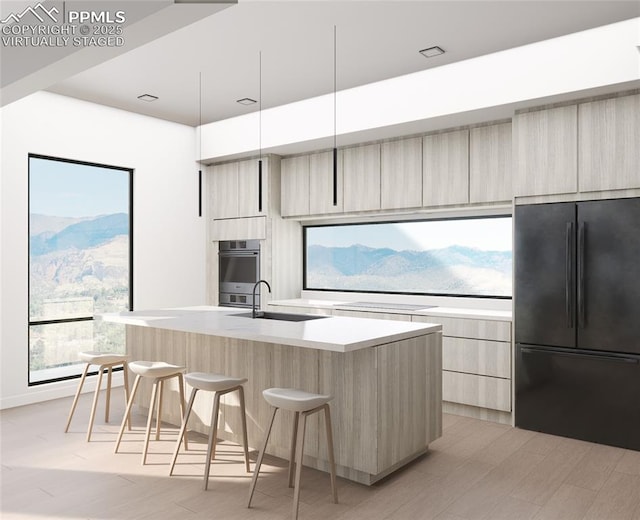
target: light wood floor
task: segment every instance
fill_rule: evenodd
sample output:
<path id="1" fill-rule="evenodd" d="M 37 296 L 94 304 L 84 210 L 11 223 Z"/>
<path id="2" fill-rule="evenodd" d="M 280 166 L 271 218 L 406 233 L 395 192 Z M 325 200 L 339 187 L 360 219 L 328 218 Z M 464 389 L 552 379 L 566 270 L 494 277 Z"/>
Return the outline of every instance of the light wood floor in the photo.
<path id="1" fill-rule="evenodd" d="M 148 466 L 140 466 L 143 417 L 136 417 L 136 430 L 125 438 L 120 455 L 112 452 L 122 407 L 122 391 L 115 391 L 112 424 L 106 424 L 100 407 L 91 443 L 84 442 L 91 396 L 82 397 L 69 433 L 63 434 L 70 398 L 1 411 L 1 519 L 181 519 L 282 519 L 290 516 L 292 491 L 286 485 L 286 462 L 268 457 L 250 510 L 244 507 L 251 475 L 244 473 L 240 449 L 224 442 L 213 468 L 208 492 L 202 491 L 204 437 L 193 437 L 192 452 L 179 458 L 175 477 L 167 477 L 168 464 L 176 435 L 175 429 L 166 434 L 161 442 L 153 442 Z M 303 471 L 300 519 L 436 519 L 440 520 L 483 519 L 640 519 L 640 453 L 520 430 L 478 420 L 446 415 L 444 436 L 432 445 L 429 454 L 375 486 L 367 487 L 339 479 L 340 504 L 331 503 L 328 475 L 311 469 Z"/>

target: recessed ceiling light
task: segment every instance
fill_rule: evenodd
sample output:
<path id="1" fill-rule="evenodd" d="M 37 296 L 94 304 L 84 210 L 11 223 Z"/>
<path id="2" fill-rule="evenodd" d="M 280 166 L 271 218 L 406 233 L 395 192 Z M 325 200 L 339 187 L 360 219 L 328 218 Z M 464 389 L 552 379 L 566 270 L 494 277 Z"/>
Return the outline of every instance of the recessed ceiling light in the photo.
<path id="1" fill-rule="evenodd" d="M 444 54 L 444 50 L 438 46 L 432 46 L 434 47 L 427 48 L 419 51 L 422 55 L 428 58 L 434 57 L 439 55 Z"/>
<path id="2" fill-rule="evenodd" d="M 243 105 L 248 105 L 255 104 L 257 101 L 253 99 L 249 98 L 243 98 L 236 101 L 239 103 Z"/>
<path id="3" fill-rule="evenodd" d="M 156 97 L 158 96 L 154 96 L 149 94 L 145 94 L 138 96 L 138 100 L 139 99 L 146 102 L 152 102 L 160 98 Z"/>

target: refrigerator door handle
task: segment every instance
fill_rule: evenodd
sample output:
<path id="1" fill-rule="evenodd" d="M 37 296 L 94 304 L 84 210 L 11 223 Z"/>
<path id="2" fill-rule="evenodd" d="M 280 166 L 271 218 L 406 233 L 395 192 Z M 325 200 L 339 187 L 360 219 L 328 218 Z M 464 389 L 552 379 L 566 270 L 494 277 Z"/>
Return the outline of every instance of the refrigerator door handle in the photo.
<path id="1" fill-rule="evenodd" d="M 585 289 L 584 285 L 585 271 L 585 245 L 586 225 L 583 221 L 578 224 L 578 239 L 577 248 L 578 252 L 577 265 L 577 275 L 578 279 L 577 290 L 577 303 L 578 325 L 581 329 L 585 327 Z"/>
<path id="2" fill-rule="evenodd" d="M 566 261 L 565 270 L 565 301 L 567 325 L 568 328 L 574 328 L 573 317 L 573 313 L 572 304 L 573 300 L 572 296 L 573 260 L 572 240 L 573 234 L 573 222 L 567 222 L 566 229 L 566 256 L 565 263 Z"/>
<path id="3" fill-rule="evenodd" d="M 635 357 L 619 356 L 600 354 L 582 351 L 565 351 L 557 349 L 526 347 L 522 346 L 520 349 L 522 353 L 530 353 L 534 354 L 538 353 L 547 354 L 551 354 L 555 356 L 560 356 L 585 359 L 613 362 L 618 363 L 639 364 L 639 359 Z"/>

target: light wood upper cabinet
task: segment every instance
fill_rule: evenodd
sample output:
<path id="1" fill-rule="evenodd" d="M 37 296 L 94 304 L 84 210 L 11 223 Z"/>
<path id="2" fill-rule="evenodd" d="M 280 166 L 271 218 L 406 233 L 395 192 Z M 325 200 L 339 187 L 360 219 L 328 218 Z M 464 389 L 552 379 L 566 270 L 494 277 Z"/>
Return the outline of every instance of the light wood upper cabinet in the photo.
<path id="1" fill-rule="evenodd" d="M 470 169 L 469 202 L 476 203 L 509 201 L 513 198 L 512 187 L 512 126 L 510 122 L 495 125 L 472 128 L 470 132 Z"/>
<path id="2" fill-rule="evenodd" d="M 372 144 L 343 149 L 344 193 L 344 211 L 349 212 L 380 209 L 381 197 L 380 168 L 380 144 Z"/>
<path id="3" fill-rule="evenodd" d="M 262 159 L 262 189 L 260 189 L 260 184 L 258 168 L 258 159 L 245 160 L 238 163 L 238 206 L 239 216 L 244 217 L 260 216 L 266 214 L 267 202 L 267 194 L 268 160 Z"/>
<path id="4" fill-rule="evenodd" d="M 209 198 L 210 206 L 210 211 L 214 219 L 231 218 L 239 217 L 238 206 L 238 162 L 230 163 L 212 166 L 210 170 L 211 174 L 209 186 L 210 186 L 210 194 Z"/>
<path id="5" fill-rule="evenodd" d="M 333 203 L 333 192 L 334 188 L 333 179 L 333 151 L 329 151 L 311 154 L 309 157 L 309 212 L 311 215 L 322 214 L 339 213 L 343 211 L 343 153 L 340 149 L 338 153 L 337 176 L 337 198 L 335 206 Z"/>
<path id="6" fill-rule="evenodd" d="M 589 191 L 640 188 L 640 95 L 631 95 L 580 104 L 578 109 L 579 133 L 579 191 Z"/>
<path id="7" fill-rule="evenodd" d="M 304 155 L 281 160 L 281 214 L 283 217 L 292 216 L 302 216 L 310 214 L 310 155 Z"/>
<path id="8" fill-rule="evenodd" d="M 518 114 L 513 118 L 514 192 L 516 196 L 529 196 L 572 193 L 577 192 L 577 104 L 555 108 Z"/>
<path id="9" fill-rule="evenodd" d="M 216 219 L 250 217 L 266 215 L 268 206 L 268 197 L 269 161 L 266 157 L 263 161 L 262 178 L 262 191 L 259 185 L 258 163 L 257 159 L 228 163 L 210 167 L 210 193 L 209 197 L 210 205 L 210 214 Z M 262 211 L 260 211 L 260 199 L 262 199 Z"/>
<path id="10" fill-rule="evenodd" d="M 383 143 L 381 150 L 381 209 L 387 209 L 422 207 L 422 138 L 413 138 Z"/>
<path id="11" fill-rule="evenodd" d="M 431 135 L 423 137 L 423 206 L 433 206 L 469 203 L 469 130 L 457 131 Z"/>

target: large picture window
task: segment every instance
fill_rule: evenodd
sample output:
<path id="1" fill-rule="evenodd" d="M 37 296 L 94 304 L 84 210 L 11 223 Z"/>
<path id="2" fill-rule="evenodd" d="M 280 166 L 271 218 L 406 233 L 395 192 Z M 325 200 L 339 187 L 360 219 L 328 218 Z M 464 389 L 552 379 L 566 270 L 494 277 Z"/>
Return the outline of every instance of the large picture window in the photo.
<path id="1" fill-rule="evenodd" d="M 309 226 L 304 228 L 304 288 L 311 290 L 348 291 L 436 295 L 511 298 L 512 293 L 512 224 L 510 215 L 497 217 L 464 218 L 386 223 L 321 226 Z"/>
<path id="2" fill-rule="evenodd" d="M 38 384 L 78 376 L 83 367 L 78 358 L 78 352 L 87 350 L 125 352 L 124 326 L 94 320 L 94 313 L 132 310 L 132 202 L 133 170 L 122 168 L 34 155 L 29 155 L 29 385 Z"/>

